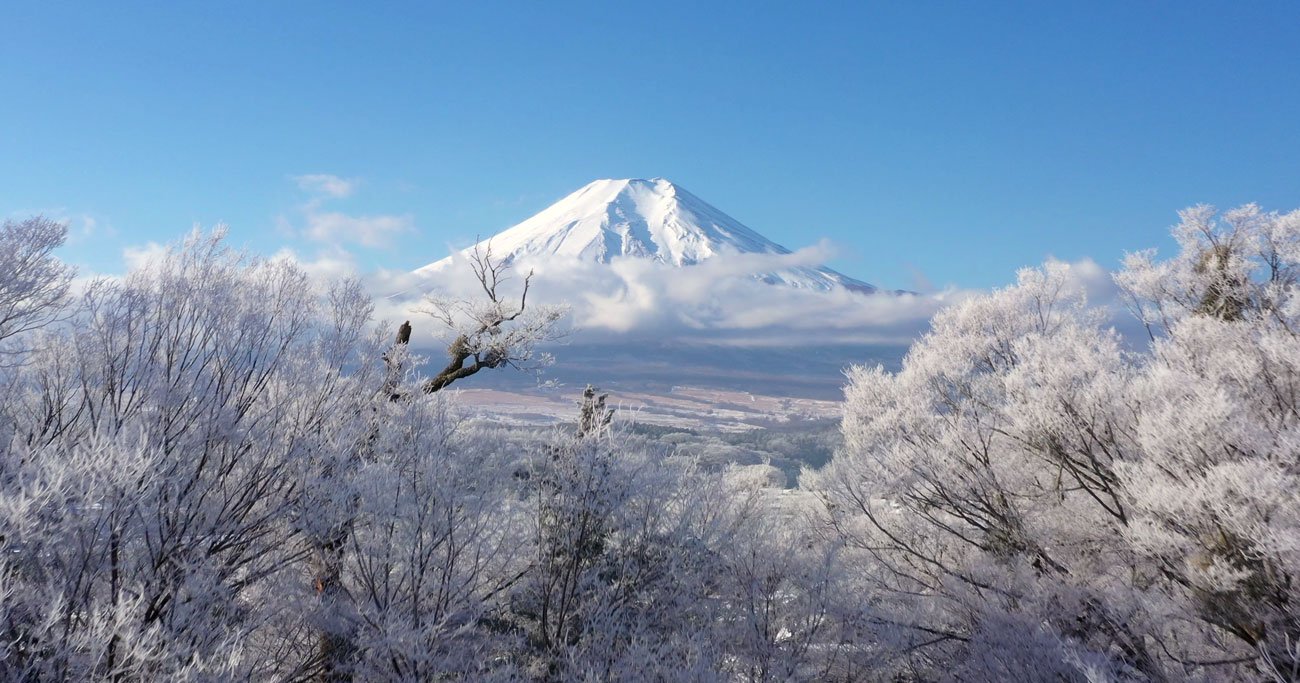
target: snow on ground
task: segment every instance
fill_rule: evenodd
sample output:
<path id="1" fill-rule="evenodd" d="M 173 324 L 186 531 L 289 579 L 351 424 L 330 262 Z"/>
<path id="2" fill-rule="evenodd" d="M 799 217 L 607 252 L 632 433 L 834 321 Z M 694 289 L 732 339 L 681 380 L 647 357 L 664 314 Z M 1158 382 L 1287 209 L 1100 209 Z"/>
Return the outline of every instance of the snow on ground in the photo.
<path id="1" fill-rule="evenodd" d="M 695 429 L 709 429 L 725 431 L 744 431 L 797 420 L 837 418 L 841 411 L 841 402 L 808 398 L 775 397 L 747 392 L 677 386 L 665 393 L 645 391 L 609 391 L 608 405 L 619 409 L 619 419 L 640 423 Z M 558 389 L 507 390 L 501 389 L 467 388 L 456 390 L 460 408 L 470 415 L 515 425 L 547 425 L 574 420 L 582 388 L 569 386 Z"/>

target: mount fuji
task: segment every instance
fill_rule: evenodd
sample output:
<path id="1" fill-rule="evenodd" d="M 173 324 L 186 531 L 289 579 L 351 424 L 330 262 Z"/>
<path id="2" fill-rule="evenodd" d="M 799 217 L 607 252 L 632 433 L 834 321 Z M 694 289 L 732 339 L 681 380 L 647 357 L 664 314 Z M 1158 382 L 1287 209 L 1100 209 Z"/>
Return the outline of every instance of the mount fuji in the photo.
<path id="1" fill-rule="evenodd" d="M 791 251 L 768 239 L 667 179 L 607 179 L 591 182 L 532 217 L 476 245 L 507 262 L 576 260 L 609 263 L 616 257 L 646 259 L 677 267 L 688 267 L 724 254 L 791 255 Z M 795 265 L 771 272 L 753 273 L 753 277 L 771 284 L 820 291 L 846 290 L 863 293 L 876 293 L 877 287 L 821 266 Z M 452 265 L 452 256 L 415 270 L 416 275 L 431 275 Z M 470 247 L 461 253 L 470 254 L 476 247 Z"/>

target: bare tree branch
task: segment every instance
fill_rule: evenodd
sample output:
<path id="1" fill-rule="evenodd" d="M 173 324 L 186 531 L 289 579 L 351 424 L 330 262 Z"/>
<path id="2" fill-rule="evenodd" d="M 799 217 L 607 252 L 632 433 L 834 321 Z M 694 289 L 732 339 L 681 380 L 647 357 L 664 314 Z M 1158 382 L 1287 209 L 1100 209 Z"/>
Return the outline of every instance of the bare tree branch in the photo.
<path id="1" fill-rule="evenodd" d="M 433 393 L 482 370 L 509 367 L 527 371 L 538 370 L 549 363 L 549 357 L 536 351 L 537 343 L 561 339 L 565 333 L 558 329 L 558 323 L 567 313 L 567 308 L 560 306 L 529 306 L 528 298 L 534 273 L 530 270 L 524 278 L 517 300 L 505 293 L 503 285 L 510 280 L 512 260 L 494 256 L 490 243 L 479 242 L 469 254 L 469 265 L 482 293 L 482 299 L 429 297 L 425 311 L 448 329 L 451 339 L 447 347 L 449 362 L 422 386 L 424 393 Z"/>

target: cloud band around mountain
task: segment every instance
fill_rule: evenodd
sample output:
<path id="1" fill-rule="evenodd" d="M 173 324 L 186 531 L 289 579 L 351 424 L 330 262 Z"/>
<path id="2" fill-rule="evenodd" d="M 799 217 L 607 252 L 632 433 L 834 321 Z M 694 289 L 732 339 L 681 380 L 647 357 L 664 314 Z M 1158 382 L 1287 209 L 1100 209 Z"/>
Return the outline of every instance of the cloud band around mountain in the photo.
<path id="1" fill-rule="evenodd" d="M 517 294 L 528 271 L 534 273 L 528 301 L 535 303 L 568 303 L 572 308 L 571 319 L 577 330 L 576 341 L 611 342 L 644 339 L 657 341 L 684 340 L 739 345 L 783 345 L 803 343 L 906 343 L 922 332 L 935 312 L 965 294 L 955 290 L 924 294 L 862 293 L 843 288 L 826 291 L 765 282 L 760 277 L 766 273 L 819 265 L 831 254 L 824 244 L 786 254 L 719 254 L 702 263 L 679 267 L 636 257 L 617 257 L 606 263 L 570 258 L 524 259 L 512 264 L 512 279 L 503 288 Z M 384 301 L 387 317 L 410 317 L 423 293 L 435 291 L 445 296 L 472 298 L 481 294 L 466 257 L 456 253 L 449 266 L 431 272 L 390 280 L 389 285 L 403 292 Z"/>

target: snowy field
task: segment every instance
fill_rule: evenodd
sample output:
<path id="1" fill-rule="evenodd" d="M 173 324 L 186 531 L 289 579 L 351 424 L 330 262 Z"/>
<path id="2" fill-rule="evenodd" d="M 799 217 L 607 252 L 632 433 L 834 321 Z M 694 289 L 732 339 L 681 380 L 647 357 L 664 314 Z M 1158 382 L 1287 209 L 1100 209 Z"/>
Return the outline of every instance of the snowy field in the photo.
<path id="1" fill-rule="evenodd" d="M 618 410 L 618 420 L 643 424 L 696 429 L 715 429 L 725 431 L 744 431 L 801 421 L 839 418 L 841 402 L 817 399 L 767 396 L 755 393 L 680 386 L 664 392 L 609 390 L 609 405 Z M 581 396 L 581 389 L 575 387 L 523 390 L 482 389 L 469 387 L 455 391 L 459 407 L 468 415 L 516 425 L 543 426 L 573 421 Z"/>

